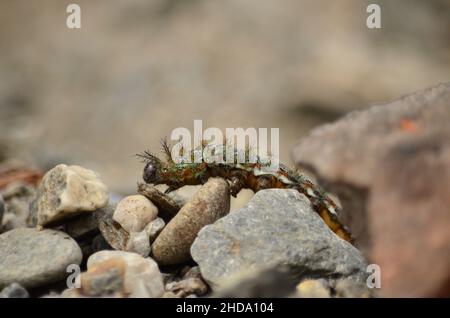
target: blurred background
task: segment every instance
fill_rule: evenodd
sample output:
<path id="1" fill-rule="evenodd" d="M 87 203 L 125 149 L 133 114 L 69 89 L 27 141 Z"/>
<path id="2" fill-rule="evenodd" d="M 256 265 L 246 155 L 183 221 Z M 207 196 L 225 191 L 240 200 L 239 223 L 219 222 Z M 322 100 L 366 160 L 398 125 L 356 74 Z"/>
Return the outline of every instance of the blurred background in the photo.
<path id="1" fill-rule="evenodd" d="M 4 163 L 15 159 L 46 171 L 57 163 L 78 164 L 99 172 L 110 189 L 121 194 L 134 193 L 137 181 L 141 178 L 142 165 L 133 155 L 146 149 L 157 151 L 159 138 L 169 135 L 175 127 L 193 128 L 193 119 L 202 119 L 204 127 L 253 127 L 280 128 L 281 160 L 291 164 L 289 155 L 293 145 L 313 127 L 336 119 L 352 110 L 364 108 L 375 102 L 391 100 L 420 89 L 450 80 L 450 0 L 398 0 L 394 1 L 330 0 L 150 0 L 71 0 L 0 0 L 0 161 Z M 370 30 L 366 27 L 366 6 L 374 1 L 382 7 L 382 29 Z M 73 2 L 81 6 L 82 29 L 67 29 L 66 24 L 66 6 Z"/>

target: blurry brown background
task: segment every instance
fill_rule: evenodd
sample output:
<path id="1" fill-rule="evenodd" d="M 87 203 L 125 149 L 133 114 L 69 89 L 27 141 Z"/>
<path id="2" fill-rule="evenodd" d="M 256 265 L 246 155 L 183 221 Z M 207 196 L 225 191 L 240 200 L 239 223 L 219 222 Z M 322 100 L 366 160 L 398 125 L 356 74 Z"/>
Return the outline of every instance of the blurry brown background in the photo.
<path id="1" fill-rule="evenodd" d="M 99 0 L 91 1 L 31 0 L 0 1 L 0 160 L 15 158 L 46 169 L 60 162 L 76 164 L 98 171 L 111 190 L 123 193 L 134 192 L 136 181 L 140 179 L 142 164 L 131 155 L 146 149 L 159 148 L 158 140 L 180 126 L 193 129 L 193 119 L 202 119 L 205 127 L 280 127 L 281 159 L 290 163 L 289 153 L 293 145 L 314 126 L 333 120 L 351 110 L 366 107 L 371 103 L 393 99 L 416 90 L 450 80 L 450 0 L 398 0 L 394 1 L 328 0 L 230 0 L 226 1 L 198 0 Z M 369 30 L 366 26 L 366 6 L 373 2 L 382 6 L 382 30 Z M 82 27 L 79 31 L 66 28 L 66 6 L 73 2 L 81 6 Z"/>

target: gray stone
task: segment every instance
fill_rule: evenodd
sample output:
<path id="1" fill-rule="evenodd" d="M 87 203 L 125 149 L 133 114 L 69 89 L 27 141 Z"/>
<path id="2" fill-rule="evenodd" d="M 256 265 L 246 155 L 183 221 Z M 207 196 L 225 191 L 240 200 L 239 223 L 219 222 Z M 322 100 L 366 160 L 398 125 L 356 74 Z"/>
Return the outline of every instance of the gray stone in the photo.
<path id="1" fill-rule="evenodd" d="M 92 212 L 106 206 L 109 198 L 108 194 L 108 190 L 106 186 L 95 172 L 75 165 L 71 166 L 60 164 L 55 167 L 46 173 L 38 189 L 38 194 L 36 199 L 31 206 L 30 220 L 28 224 L 33 225 L 34 221 L 38 225 L 47 225 L 72 217 L 81 213 Z"/>
<path id="2" fill-rule="evenodd" d="M 164 292 L 164 288 L 162 275 L 155 261 L 150 258 L 145 258 L 135 253 L 120 251 L 100 251 L 90 256 L 87 263 L 88 271 L 106 260 L 122 260 L 126 263 L 124 278 L 124 284 L 125 292 L 129 297 L 146 298 L 161 297 Z"/>
<path id="3" fill-rule="evenodd" d="M 76 217 L 66 222 L 64 231 L 68 234 L 73 238 L 77 240 L 93 236 L 98 233 L 98 221 L 94 214 L 84 214 Z"/>
<path id="4" fill-rule="evenodd" d="M 0 298 L 29 298 L 29 294 L 26 289 L 19 284 L 14 282 L 0 291 Z"/>
<path id="5" fill-rule="evenodd" d="M 125 230 L 116 222 L 112 218 L 115 209 L 115 205 L 108 205 L 107 207 L 100 209 L 95 212 L 95 216 L 98 222 L 98 226 L 101 233 L 104 238 L 109 245 L 113 248 L 117 250 L 124 250 L 126 246 L 129 239 L 129 233 Z"/>
<path id="6" fill-rule="evenodd" d="M 287 265 L 297 276 L 346 277 L 359 280 L 364 280 L 366 264 L 360 252 L 349 243 L 341 239 L 332 232 L 312 208 L 308 199 L 296 190 L 271 189 L 258 192 L 246 206 L 230 214 L 211 225 L 204 227 L 199 233 L 191 248 L 191 255 L 200 267 L 202 275 L 207 282 L 214 288 L 218 287 L 231 275 L 246 270 L 269 266 Z"/>
<path id="7" fill-rule="evenodd" d="M 55 282 L 62 279 L 66 276 L 66 269 L 69 264 L 80 264 L 82 259 L 82 253 L 80 248 L 74 240 L 69 236 L 62 232 L 51 230 L 44 230 L 40 231 L 36 229 L 22 228 L 18 228 L 7 232 L 0 235 L 0 287 L 16 282 L 28 288 L 40 286 L 49 283 Z"/>
<path id="8" fill-rule="evenodd" d="M 137 232 L 131 232 L 128 240 L 124 250 L 127 251 L 136 253 L 144 257 L 148 256 L 150 252 L 151 249 L 150 244 L 149 237 L 146 231 L 144 230 L 145 231 Z"/>
<path id="9" fill-rule="evenodd" d="M 161 218 L 157 218 L 151 222 L 146 226 L 145 231 L 146 231 L 149 238 L 150 243 L 152 243 L 160 233 L 163 229 L 165 227 L 165 223 L 163 219 Z"/>
<path id="10" fill-rule="evenodd" d="M 225 215 L 229 212 L 230 204 L 229 186 L 226 180 L 219 178 L 210 178 L 191 199 L 189 202 L 184 205 L 178 213 L 164 228 L 152 245 L 152 254 L 154 259 L 160 264 L 168 265 L 182 263 L 190 259 L 190 247 L 195 239 L 199 231 L 206 225 L 214 222 Z"/>
<path id="11" fill-rule="evenodd" d="M 177 297 L 186 297 L 193 294 L 200 296 L 205 295 L 208 291 L 208 287 L 205 283 L 201 278 L 189 278 L 178 281 L 169 283 L 165 286 L 165 290 L 173 292 Z"/>

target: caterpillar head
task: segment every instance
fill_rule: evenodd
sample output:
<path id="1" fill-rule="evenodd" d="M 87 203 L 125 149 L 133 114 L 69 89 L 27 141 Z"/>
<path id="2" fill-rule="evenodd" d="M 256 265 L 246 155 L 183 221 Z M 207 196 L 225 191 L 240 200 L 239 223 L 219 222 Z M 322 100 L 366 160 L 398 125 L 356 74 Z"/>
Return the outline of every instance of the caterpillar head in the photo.
<path id="1" fill-rule="evenodd" d="M 143 179 L 146 183 L 157 184 L 163 183 L 163 179 L 161 174 L 164 165 L 162 161 L 158 158 L 147 151 L 145 151 L 141 154 L 136 155 L 144 160 L 145 164 L 143 171 Z"/>

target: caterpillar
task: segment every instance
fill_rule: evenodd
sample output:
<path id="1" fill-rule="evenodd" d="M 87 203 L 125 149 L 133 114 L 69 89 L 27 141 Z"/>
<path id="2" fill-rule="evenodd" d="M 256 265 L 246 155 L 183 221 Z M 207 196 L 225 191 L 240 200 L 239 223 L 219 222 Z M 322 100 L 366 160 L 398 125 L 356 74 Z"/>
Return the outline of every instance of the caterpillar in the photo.
<path id="1" fill-rule="evenodd" d="M 285 165 L 279 164 L 275 170 L 269 161 L 263 161 L 259 158 L 253 163 L 228 163 L 224 161 L 220 163 L 213 162 L 209 163 L 205 162 L 197 163 L 188 162 L 184 163 L 175 163 L 172 159 L 170 148 L 166 140 L 162 138 L 161 143 L 166 162 L 160 159 L 148 151 L 136 155 L 144 160 L 145 166 L 143 170 L 143 179 L 146 183 L 155 185 L 164 184 L 168 186 L 166 194 L 186 185 L 198 185 L 203 184 L 211 177 L 222 177 L 230 182 L 230 194 L 235 197 L 243 187 L 250 189 L 254 192 L 271 188 L 294 189 L 305 195 L 309 200 L 313 208 L 335 234 L 346 241 L 353 243 L 353 238 L 347 227 L 340 222 L 338 218 L 339 209 L 335 202 L 320 188 L 296 170 L 291 169 Z M 247 158 L 249 154 L 249 149 L 239 150 L 220 145 L 222 157 L 229 151 L 233 151 L 235 156 L 242 155 L 242 150 Z M 194 158 L 195 152 L 204 150 L 205 145 L 203 141 L 200 147 L 191 151 L 189 157 Z"/>

